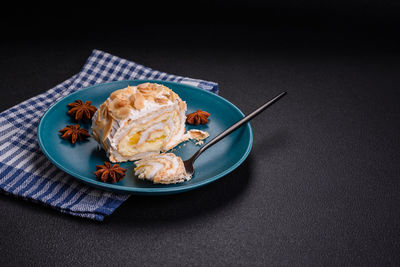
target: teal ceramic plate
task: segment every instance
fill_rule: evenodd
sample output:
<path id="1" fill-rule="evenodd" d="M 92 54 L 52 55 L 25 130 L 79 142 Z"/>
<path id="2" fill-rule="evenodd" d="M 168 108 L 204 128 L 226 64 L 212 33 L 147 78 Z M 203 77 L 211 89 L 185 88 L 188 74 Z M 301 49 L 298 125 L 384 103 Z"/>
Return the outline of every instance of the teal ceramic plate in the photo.
<path id="1" fill-rule="evenodd" d="M 177 193 L 197 188 L 220 178 L 237 168 L 246 158 L 251 150 L 252 142 L 252 130 L 249 124 L 242 127 L 203 153 L 195 162 L 195 174 L 191 180 L 183 183 L 171 185 L 159 185 L 137 179 L 134 174 L 134 164 L 130 162 L 121 164 L 121 166 L 128 169 L 126 177 L 116 184 L 103 183 L 97 180 L 93 173 L 96 165 L 103 164 L 107 158 L 104 150 L 98 150 L 96 141 L 92 139 L 82 143 L 71 144 L 67 141 L 60 138 L 58 131 L 68 124 L 75 124 L 67 114 L 67 104 L 78 99 L 91 100 L 93 105 L 98 106 L 105 101 L 112 91 L 145 82 L 154 82 L 161 83 L 170 88 L 180 96 L 188 105 L 188 114 L 199 109 L 207 111 L 211 114 L 209 123 L 201 126 L 187 126 L 187 129 L 199 129 L 209 132 L 210 136 L 206 141 L 214 137 L 244 116 L 242 112 L 230 102 L 221 97 L 209 92 L 187 85 L 163 81 L 134 80 L 130 81 L 120 81 L 102 84 L 82 89 L 64 98 L 52 106 L 43 116 L 38 127 L 38 141 L 43 152 L 58 168 L 86 183 L 95 187 L 116 192 L 135 194 L 147 194 L 152 195 Z M 184 160 L 190 157 L 200 147 L 189 141 L 176 146 L 173 152 Z M 90 125 L 80 125 L 89 130 Z"/>

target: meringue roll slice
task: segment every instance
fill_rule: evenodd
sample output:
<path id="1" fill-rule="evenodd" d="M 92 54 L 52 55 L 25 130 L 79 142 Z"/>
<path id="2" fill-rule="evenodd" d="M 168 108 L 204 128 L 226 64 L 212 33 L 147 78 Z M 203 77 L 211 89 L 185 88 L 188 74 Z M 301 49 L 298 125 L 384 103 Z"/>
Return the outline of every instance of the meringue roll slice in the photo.
<path id="1" fill-rule="evenodd" d="M 94 138 L 106 152 L 111 162 L 123 162 L 136 160 L 171 149 L 182 142 L 185 132 L 185 121 L 186 103 L 175 93 L 170 89 L 160 84 L 152 83 L 144 83 L 137 86 L 130 86 L 113 92 L 108 98 L 99 108 L 92 118 L 92 134 Z"/>
<path id="2" fill-rule="evenodd" d="M 148 180 L 158 184 L 172 184 L 179 183 L 192 179 L 186 173 L 182 159 L 172 153 L 161 153 L 163 154 L 154 155 L 146 157 L 140 160 L 135 162 L 136 166 L 135 171 L 135 175 L 137 175 L 139 179 Z"/>

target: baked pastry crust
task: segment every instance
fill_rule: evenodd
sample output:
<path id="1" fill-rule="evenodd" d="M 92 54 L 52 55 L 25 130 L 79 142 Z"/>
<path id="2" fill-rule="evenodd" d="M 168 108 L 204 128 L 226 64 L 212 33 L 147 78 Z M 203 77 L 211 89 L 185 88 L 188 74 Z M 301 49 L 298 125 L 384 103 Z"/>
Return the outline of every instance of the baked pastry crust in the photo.
<path id="1" fill-rule="evenodd" d="M 137 160 L 150 155 L 166 151 L 173 148 L 184 140 L 185 132 L 185 120 L 186 104 L 179 96 L 166 86 L 154 83 L 144 83 L 137 86 L 131 86 L 112 92 L 109 97 L 99 108 L 92 118 L 92 134 L 94 138 L 106 152 L 111 162 L 120 162 Z"/>

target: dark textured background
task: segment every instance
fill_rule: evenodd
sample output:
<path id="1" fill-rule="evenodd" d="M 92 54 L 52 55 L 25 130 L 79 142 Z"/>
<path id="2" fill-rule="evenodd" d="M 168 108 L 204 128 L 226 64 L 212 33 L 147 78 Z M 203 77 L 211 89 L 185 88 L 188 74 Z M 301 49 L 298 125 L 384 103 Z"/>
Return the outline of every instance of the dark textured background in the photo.
<path id="1" fill-rule="evenodd" d="M 274 1 L 264 2 L 251 0 L 244 3 L 235 0 L 228 5 L 221 1 L 195 2 L 191 8 L 184 3 L 166 3 L 148 13 L 149 7 L 142 3 L 129 9 L 123 4 L 90 6 L 72 2 L 54 4 L 52 12 L 45 11 L 45 4 L 35 3 L 22 10 L 18 7 L 3 11 L 0 51 L 0 110 L 4 110 L 61 82 L 79 71 L 93 48 L 100 49 L 147 66 L 174 74 L 219 82 L 221 95 L 247 113 L 282 90 L 289 91 L 286 97 L 252 122 L 254 133 L 254 145 L 250 156 L 237 170 L 216 182 L 198 190 L 176 195 L 156 197 L 133 196 L 102 223 L 71 217 L 45 207 L 0 194 L 0 265 L 126 265 L 215 265 L 380 265 L 400 265 L 400 237 L 400 137 L 399 73 L 398 4 L 394 1 L 336 1 L 330 4 L 322 4 L 317 1 Z M 183 5 L 187 10 L 177 9 Z"/>

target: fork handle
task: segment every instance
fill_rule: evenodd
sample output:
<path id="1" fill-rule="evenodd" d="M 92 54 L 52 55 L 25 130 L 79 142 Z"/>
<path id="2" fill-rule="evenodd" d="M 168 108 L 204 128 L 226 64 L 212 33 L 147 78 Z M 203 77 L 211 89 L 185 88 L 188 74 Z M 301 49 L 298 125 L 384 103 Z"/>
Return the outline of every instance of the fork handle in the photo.
<path id="1" fill-rule="evenodd" d="M 287 92 L 283 92 L 278 95 L 258 108 L 242 119 L 240 120 L 224 131 L 207 143 L 202 147 L 194 154 L 190 160 L 194 161 L 199 155 L 212 146 L 227 136 L 252 119 L 262 112 L 267 108 L 276 102 L 285 95 L 287 94 Z"/>

